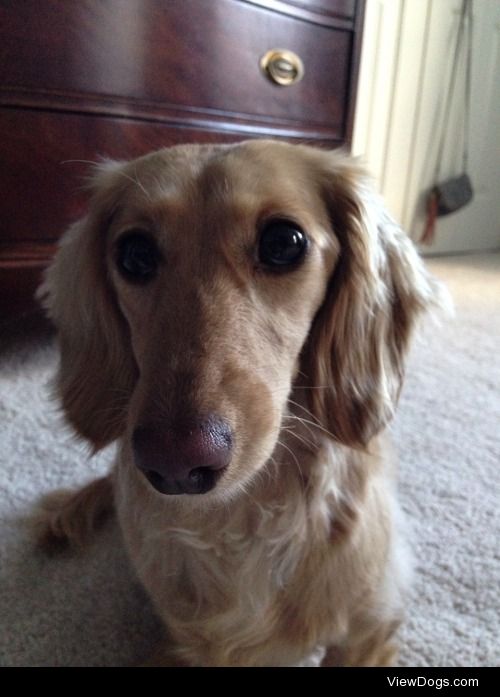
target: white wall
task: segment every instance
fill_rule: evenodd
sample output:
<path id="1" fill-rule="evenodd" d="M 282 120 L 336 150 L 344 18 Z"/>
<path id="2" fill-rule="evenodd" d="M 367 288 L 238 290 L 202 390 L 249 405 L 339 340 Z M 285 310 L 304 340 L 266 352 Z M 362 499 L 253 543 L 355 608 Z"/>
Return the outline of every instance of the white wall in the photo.
<path id="1" fill-rule="evenodd" d="M 446 86 L 460 11 L 461 0 L 367 0 L 361 67 L 352 152 L 365 159 L 391 212 L 416 241 L 420 238 L 424 226 L 426 193 L 432 184 L 436 160 L 441 110 L 441 95 Z M 474 201 L 461 211 L 438 220 L 436 239 L 430 252 L 453 252 L 500 247 L 500 0 L 474 0 L 474 45 L 472 71 L 472 105 L 470 143 L 470 171 L 475 191 Z M 461 169 L 461 100 L 457 98 L 447 130 L 447 143 L 443 172 L 444 177 L 459 174 Z M 464 65 L 461 61 L 458 86 L 462 90 Z"/>

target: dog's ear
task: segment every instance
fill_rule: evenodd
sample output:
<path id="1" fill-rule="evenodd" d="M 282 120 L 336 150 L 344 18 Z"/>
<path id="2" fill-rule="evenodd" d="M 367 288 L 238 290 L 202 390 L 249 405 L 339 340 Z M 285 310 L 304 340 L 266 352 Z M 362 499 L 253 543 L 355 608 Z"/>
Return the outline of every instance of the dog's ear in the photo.
<path id="1" fill-rule="evenodd" d="M 120 177 L 120 163 L 105 163 L 97 168 L 90 185 L 92 192 L 88 215 L 69 229 L 62 238 L 53 261 L 45 273 L 44 280 L 36 295 L 59 330 L 60 363 L 56 380 L 56 387 L 67 418 L 78 434 L 88 440 L 96 451 L 116 439 L 123 432 L 126 406 L 135 378 L 136 369 L 131 355 L 127 325 L 120 312 L 109 284 L 106 262 L 106 232 L 125 178 Z"/>
<path id="2" fill-rule="evenodd" d="M 405 359 L 412 330 L 418 317 L 429 305 L 439 302 L 439 285 L 430 277 L 410 240 L 388 215 L 379 199 L 366 185 L 364 173 L 352 165 L 347 159 L 330 154 L 324 157 L 318 172 L 318 184 L 327 207 L 333 233 L 338 239 L 340 251 L 336 267 L 330 280 L 326 297 L 315 319 L 303 353 L 302 372 L 306 377 L 311 410 L 320 423 L 341 442 L 352 447 L 364 447 L 372 437 L 384 427 L 393 414 L 403 379 Z"/>

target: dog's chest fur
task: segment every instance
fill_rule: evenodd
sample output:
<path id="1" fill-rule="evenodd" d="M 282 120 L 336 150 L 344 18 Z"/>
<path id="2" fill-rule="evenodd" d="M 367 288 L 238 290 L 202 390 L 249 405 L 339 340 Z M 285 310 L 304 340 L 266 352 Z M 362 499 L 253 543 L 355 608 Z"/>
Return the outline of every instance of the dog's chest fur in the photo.
<path id="1" fill-rule="evenodd" d="M 384 568 L 360 569 L 360 574 L 353 574 L 353 547 L 359 547 L 359 559 L 363 558 L 365 544 L 386 544 L 389 522 L 385 512 L 367 537 L 362 520 L 347 540 L 336 539 L 337 522 L 335 511 L 342 503 L 335 481 L 339 474 L 339 462 L 315 463 L 316 469 L 305 488 L 302 475 L 288 463 L 282 463 L 281 478 L 264 476 L 236 500 L 212 508 L 196 510 L 168 497 L 162 500 L 139 481 L 132 465 L 123 455 L 116 470 L 117 504 L 120 521 L 129 553 L 139 577 L 149 592 L 176 646 L 174 657 L 195 665 L 277 665 L 300 661 L 319 645 L 335 640 L 340 642 L 348 630 L 353 608 L 380 586 Z M 372 499 L 372 506 L 387 510 L 386 502 L 379 500 L 376 487 L 363 496 Z M 353 586 L 352 578 L 360 579 Z"/>

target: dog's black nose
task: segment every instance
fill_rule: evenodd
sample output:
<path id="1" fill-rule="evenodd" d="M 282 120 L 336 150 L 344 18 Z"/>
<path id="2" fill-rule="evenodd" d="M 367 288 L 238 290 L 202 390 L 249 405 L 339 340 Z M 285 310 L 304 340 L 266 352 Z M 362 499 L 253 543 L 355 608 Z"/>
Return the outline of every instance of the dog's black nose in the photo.
<path id="1" fill-rule="evenodd" d="M 160 424 L 141 425 L 134 430 L 132 440 L 135 463 L 154 487 L 163 494 L 202 494 L 212 489 L 230 461 L 232 446 L 232 433 L 228 424 L 216 415 L 203 418 L 186 419 L 164 427 Z"/>

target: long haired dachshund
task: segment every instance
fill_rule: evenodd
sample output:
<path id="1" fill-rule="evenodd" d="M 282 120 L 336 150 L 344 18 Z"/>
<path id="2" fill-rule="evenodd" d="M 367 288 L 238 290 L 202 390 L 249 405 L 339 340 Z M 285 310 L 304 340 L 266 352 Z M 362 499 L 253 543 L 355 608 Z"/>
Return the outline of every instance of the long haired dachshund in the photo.
<path id="1" fill-rule="evenodd" d="M 130 560 L 166 627 L 165 642 L 150 663 L 156 665 L 247 666 L 295 664 L 322 646 L 324 665 L 387 665 L 395 659 L 394 633 L 401 619 L 406 566 L 398 539 L 391 458 L 382 431 L 395 412 L 409 341 L 419 314 L 440 301 L 439 285 L 428 275 L 410 240 L 389 217 L 358 166 L 344 154 L 272 141 L 254 141 L 231 145 L 184 145 L 161 150 L 128 163 L 105 162 L 95 169 L 89 214 L 65 234 L 39 294 L 59 332 L 61 356 L 56 388 L 71 426 L 97 450 L 118 440 L 118 454 L 112 472 L 76 493 L 55 495 L 47 504 L 41 534 L 43 544 L 81 544 L 108 510 L 115 509 Z"/>

